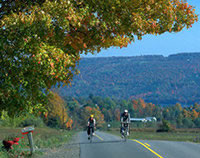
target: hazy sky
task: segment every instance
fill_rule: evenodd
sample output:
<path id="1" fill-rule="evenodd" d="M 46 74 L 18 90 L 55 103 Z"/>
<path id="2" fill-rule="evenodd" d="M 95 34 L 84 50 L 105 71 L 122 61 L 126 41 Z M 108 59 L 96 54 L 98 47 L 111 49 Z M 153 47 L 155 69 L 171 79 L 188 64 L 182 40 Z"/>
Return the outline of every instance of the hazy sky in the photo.
<path id="1" fill-rule="evenodd" d="M 144 36 L 142 40 L 140 41 L 137 40 L 133 43 L 129 45 L 125 48 L 119 49 L 121 48 L 111 48 L 106 50 L 102 50 L 99 54 L 95 55 L 87 55 L 87 57 L 96 57 L 117 56 L 128 56 L 149 55 L 162 55 L 167 56 L 171 54 L 186 52 L 200 52 L 200 17 L 199 17 L 199 21 L 193 25 L 193 27 L 189 29 L 185 29 L 178 33 L 166 33 L 157 36 L 149 35 Z M 195 6 L 196 12 L 199 16 L 200 15 L 200 0 L 187 0 L 187 2 L 191 5 Z"/>

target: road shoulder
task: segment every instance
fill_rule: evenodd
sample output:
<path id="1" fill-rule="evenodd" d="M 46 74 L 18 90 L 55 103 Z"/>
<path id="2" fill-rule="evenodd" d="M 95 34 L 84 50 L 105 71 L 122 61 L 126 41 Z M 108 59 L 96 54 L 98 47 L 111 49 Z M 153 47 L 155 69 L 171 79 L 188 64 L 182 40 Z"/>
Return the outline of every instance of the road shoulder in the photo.
<path id="1" fill-rule="evenodd" d="M 80 135 L 76 134 L 72 137 L 71 141 L 67 143 L 62 145 L 61 147 L 57 148 L 50 149 L 44 153 L 41 157 L 42 158 L 79 158 L 80 156 L 80 151 L 79 136 Z"/>

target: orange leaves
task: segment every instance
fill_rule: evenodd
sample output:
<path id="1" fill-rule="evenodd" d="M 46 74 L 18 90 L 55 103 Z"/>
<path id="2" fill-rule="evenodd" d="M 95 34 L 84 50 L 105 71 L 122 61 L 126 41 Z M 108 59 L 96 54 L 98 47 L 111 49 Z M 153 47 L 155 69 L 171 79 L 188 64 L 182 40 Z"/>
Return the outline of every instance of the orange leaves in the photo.
<path id="1" fill-rule="evenodd" d="M 70 20 L 73 18 L 70 16 L 68 16 L 67 19 Z"/>
<path id="2" fill-rule="evenodd" d="M 198 118 L 199 114 L 194 108 L 192 111 L 192 118 L 194 119 Z"/>
<path id="3" fill-rule="evenodd" d="M 153 29 L 157 26 L 155 22 L 153 22 L 151 26 Z"/>
<path id="4" fill-rule="evenodd" d="M 51 67 L 54 68 L 54 63 L 50 63 Z"/>
<path id="5" fill-rule="evenodd" d="M 188 7 L 188 3 L 185 3 L 184 8 L 185 9 L 189 8 Z"/>
<path id="6" fill-rule="evenodd" d="M 66 124 L 67 129 L 71 129 L 70 130 L 72 129 L 73 120 L 70 118 L 69 118 Z"/>
<path id="7" fill-rule="evenodd" d="M 47 111 L 44 115 L 45 119 L 46 117 L 47 119 L 48 115 Z"/>
<path id="8" fill-rule="evenodd" d="M 92 111 L 92 108 L 88 106 L 85 108 L 85 109 L 90 112 Z"/>
<path id="9" fill-rule="evenodd" d="M 83 45 L 84 48 L 87 48 L 87 46 L 85 42 Z"/>
<path id="10" fill-rule="evenodd" d="M 143 99 L 139 99 L 139 103 L 142 107 L 143 108 L 147 107 L 146 106 L 146 104 Z"/>
<path id="11" fill-rule="evenodd" d="M 190 14 L 191 12 L 188 8 L 187 10 L 187 14 Z"/>

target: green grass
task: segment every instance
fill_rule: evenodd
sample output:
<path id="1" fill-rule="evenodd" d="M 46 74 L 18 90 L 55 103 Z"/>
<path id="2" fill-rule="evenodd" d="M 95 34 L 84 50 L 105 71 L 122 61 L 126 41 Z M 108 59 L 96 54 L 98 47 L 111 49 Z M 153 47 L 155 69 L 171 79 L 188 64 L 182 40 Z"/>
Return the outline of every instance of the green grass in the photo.
<path id="1" fill-rule="evenodd" d="M 182 130 L 178 130 L 171 132 L 158 132 L 147 129 L 148 130 L 142 129 L 144 130 L 131 130 L 130 134 L 129 139 L 135 139 L 152 140 L 161 140 L 178 141 L 184 141 L 195 142 L 200 143 L 200 131 L 199 129 L 195 130 L 187 129 Z M 120 136 L 119 130 L 113 130 L 107 132 Z"/>
<path id="2" fill-rule="evenodd" d="M 35 132 L 34 130 L 33 135 L 34 145 L 38 147 L 37 148 L 41 149 L 57 147 L 69 141 L 74 133 L 73 131 L 65 131 L 49 128 L 35 128 Z M 10 152 L 8 153 L 5 151 L 1 149 L 0 148 L 0 158 L 15 157 L 20 155 L 23 157 L 29 157 L 27 156 L 31 153 L 28 151 L 24 151 L 21 149 L 29 149 L 27 135 L 24 135 L 24 137 L 21 133 L 21 128 L 9 128 L 1 127 L 0 130 L 0 139 L 1 141 L 6 137 L 10 135 L 19 135 L 20 138 L 19 145 L 13 145 L 14 149 Z M 35 155 L 41 154 L 43 153 L 36 151 Z M 2 144 L 1 142 L 0 147 L 1 148 Z"/>

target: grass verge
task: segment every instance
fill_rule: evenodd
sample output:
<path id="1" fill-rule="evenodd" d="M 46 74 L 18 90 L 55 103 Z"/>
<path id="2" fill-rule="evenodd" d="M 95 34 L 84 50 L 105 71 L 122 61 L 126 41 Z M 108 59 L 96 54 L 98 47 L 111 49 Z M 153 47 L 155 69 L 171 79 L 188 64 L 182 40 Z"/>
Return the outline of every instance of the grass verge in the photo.
<path id="1" fill-rule="evenodd" d="M 157 132 L 152 130 L 146 129 L 139 130 L 135 129 L 136 130 L 131 130 L 130 134 L 129 139 L 133 139 L 150 140 L 161 140 L 178 141 L 186 141 L 200 143 L 200 130 L 198 129 L 195 130 L 185 129 L 184 130 L 182 129 L 170 132 Z M 106 132 L 116 135 L 121 136 L 119 132 L 119 130 L 111 130 Z"/>
<path id="2" fill-rule="evenodd" d="M 58 147 L 67 142 L 70 141 L 71 138 L 74 133 L 75 135 L 75 132 L 71 131 L 65 131 L 49 128 L 36 128 L 34 132 L 33 131 L 33 136 L 34 144 L 37 150 L 38 149 L 32 157 L 37 157 L 37 156 L 42 154 L 42 150 L 47 148 L 51 148 Z M 0 130 L 0 139 L 1 143 L 2 141 L 6 136 L 11 135 L 18 135 L 20 138 L 19 145 L 13 145 L 13 147 L 14 149 L 9 152 L 6 151 L 2 149 L 2 142 L 0 145 L 0 158 L 4 158 L 21 157 L 30 157 L 28 139 L 26 135 L 23 136 L 21 133 L 21 128 L 9 128 L 1 127 Z"/>

